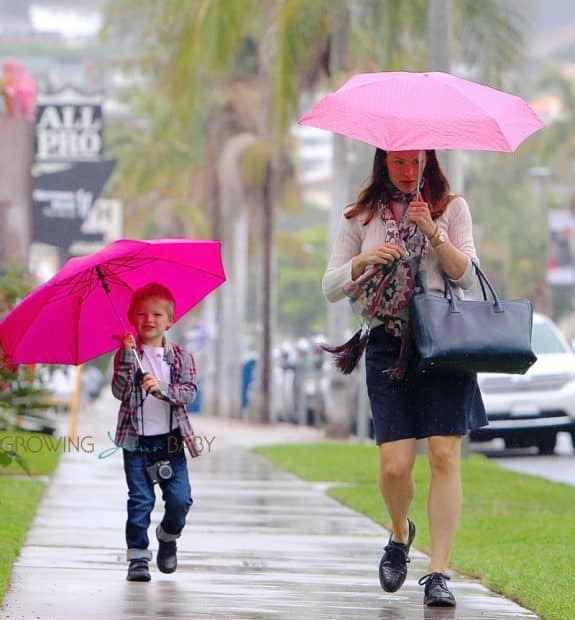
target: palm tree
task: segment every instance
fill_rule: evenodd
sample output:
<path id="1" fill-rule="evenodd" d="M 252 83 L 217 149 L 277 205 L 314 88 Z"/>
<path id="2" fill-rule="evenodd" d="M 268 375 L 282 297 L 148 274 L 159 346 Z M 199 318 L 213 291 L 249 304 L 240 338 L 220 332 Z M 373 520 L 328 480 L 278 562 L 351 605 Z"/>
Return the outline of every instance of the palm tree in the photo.
<path id="1" fill-rule="evenodd" d="M 237 232 L 247 227 L 235 220 L 246 217 L 246 197 L 259 204 L 258 217 L 251 220 L 260 224 L 261 283 L 259 287 L 261 295 L 261 393 L 259 418 L 269 416 L 273 302 L 272 282 L 274 213 L 285 160 L 280 155 L 287 120 L 293 116 L 282 111 L 297 100 L 297 91 L 290 80 L 272 79 L 295 62 L 289 36 L 276 36 L 278 23 L 283 20 L 292 28 L 305 23 L 301 12 L 294 22 L 294 7 L 302 2 L 249 1 L 229 3 L 213 1 L 184 2 L 173 0 L 164 4 L 160 13 L 153 2 L 145 3 L 154 31 L 149 26 L 143 29 L 155 44 L 168 42 L 162 55 L 169 59 L 162 67 L 154 92 L 165 92 L 171 104 L 170 115 L 180 125 L 196 126 L 205 123 L 205 147 L 210 159 L 211 179 L 203 185 L 213 193 L 206 201 L 212 204 L 216 235 L 222 237 L 231 254 L 226 262 L 246 274 L 245 237 Z M 242 310 L 245 306 L 245 277 L 230 279 L 236 294 L 228 294 L 223 287 L 221 297 L 232 297 L 219 304 L 221 314 L 219 322 L 224 332 L 219 349 L 220 365 L 218 394 L 240 394 L 228 381 L 234 375 L 239 382 L 239 353 L 242 349 Z M 254 179 L 245 178 L 241 165 L 244 158 L 257 163 Z M 326 2 L 319 2 L 313 12 L 315 21 L 320 22 L 327 16 Z M 305 59 L 300 51 L 301 63 L 305 62 L 307 78 L 312 80 L 314 71 L 309 68 L 307 49 Z M 233 403 L 225 408 L 228 414 L 237 414 L 237 407 Z M 206 105 L 214 106 L 208 118 L 202 113 Z M 125 0 L 124 8 L 133 9 L 133 0 Z M 235 198 L 235 209 L 229 204 L 232 194 Z M 116 5 L 115 16 L 123 11 Z M 312 65 L 321 66 L 315 58 Z"/>
<path id="2" fill-rule="evenodd" d="M 312 92 L 314 88 L 328 88 L 351 71 L 408 68 L 414 70 L 426 68 L 425 1 L 331 0 L 245 0 L 241 1 L 191 0 L 120 0 L 112 5 L 112 20 L 134 19 L 144 45 L 140 69 L 147 77 L 147 86 L 163 111 L 154 122 L 157 144 L 171 144 L 194 144 L 189 167 L 207 173 L 199 191 L 190 190 L 211 216 L 213 234 L 225 240 L 223 245 L 237 248 L 227 260 L 245 274 L 245 241 L 233 240 L 235 223 L 242 230 L 247 226 L 229 215 L 236 212 L 223 202 L 225 196 L 238 196 L 237 211 L 249 212 L 251 225 L 260 224 L 261 282 L 258 287 L 261 298 L 260 394 L 257 417 L 267 420 L 270 410 L 270 367 L 273 327 L 273 247 L 274 215 L 281 198 L 287 134 L 302 92 Z M 237 376 L 236 371 L 225 371 L 224 361 L 233 358 L 239 363 L 241 325 L 236 322 L 234 331 L 222 339 L 218 376 Z M 226 326 L 231 318 L 223 315 L 230 303 L 234 311 L 245 305 L 239 288 L 224 305 L 225 289 L 221 288 L 219 323 Z M 482 31 L 495 37 L 501 32 L 501 13 L 490 9 L 504 4 L 496 0 L 485 0 L 486 15 L 498 17 L 494 28 Z M 345 179 L 346 145 L 341 141 L 335 179 Z M 455 5 L 477 23 L 483 18 L 470 0 Z M 166 178 L 187 178 L 195 178 L 185 166 L 185 156 L 182 165 L 166 171 Z M 337 213 L 350 198 L 343 183 L 333 201 Z M 233 385 L 221 386 L 217 393 L 240 393 Z M 203 150 L 204 167 L 192 154 Z M 466 43 L 475 41 L 471 32 L 463 31 Z M 234 405 L 225 408 L 227 416 L 237 413 Z M 248 175 L 245 161 L 257 162 Z M 241 311 L 233 317 L 242 323 Z M 152 183 L 154 190 L 160 182 L 159 178 Z M 251 201 L 258 209 L 246 207 Z"/>
<path id="3" fill-rule="evenodd" d="M 184 215 L 189 224 L 180 233 L 190 229 L 190 214 L 195 231 L 205 222 L 199 233 L 223 239 L 224 262 L 230 280 L 217 296 L 215 324 L 219 326 L 212 355 L 207 356 L 207 360 L 216 359 L 215 367 L 209 369 L 216 382 L 215 388 L 205 398 L 210 408 L 228 416 L 239 415 L 240 377 L 247 254 L 245 236 L 247 207 L 243 202 L 242 185 L 237 173 L 243 152 L 250 143 L 254 128 L 249 101 L 239 91 L 242 86 L 238 79 L 244 69 L 239 65 L 228 77 L 219 75 L 236 43 L 233 33 L 242 33 L 236 24 L 243 19 L 243 12 L 251 13 L 253 3 L 189 2 L 169 0 L 160 6 L 151 0 L 127 0 L 110 6 L 108 34 L 118 23 L 124 37 L 126 16 L 135 15 L 139 49 L 143 51 L 137 70 L 145 76 L 147 96 L 138 96 L 139 107 L 149 120 L 148 131 L 137 133 L 129 146 L 120 175 L 125 193 L 132 198 L 131 210 L 140 226 L 144 215 L 157 208 L 159 198 L 174 197 L 188 207 Z M 152 224 L 157 235 L 159 224 L 166 229 L 166 216 Z M 150 233 L 150 219 L 148 215 L 147 224 Z M 190 209 L 193 204 L 201 208 Z"/>

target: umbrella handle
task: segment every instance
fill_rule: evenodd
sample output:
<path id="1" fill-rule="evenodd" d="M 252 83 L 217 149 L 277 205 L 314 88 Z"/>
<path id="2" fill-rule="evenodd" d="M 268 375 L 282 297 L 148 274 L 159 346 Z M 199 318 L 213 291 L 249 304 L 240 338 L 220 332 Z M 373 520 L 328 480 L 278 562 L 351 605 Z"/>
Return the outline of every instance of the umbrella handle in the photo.
<path id="1" fill-rule="evenodd" d="M 417 184 L 416 189 L 416 200 L 419 201 L 421 200 L 421 195 L 420 186 L 422 178 L 423 172 L 423 155 L 424 151 L 419 149 L 418 158 Z"/>
<path id="2" fill-rule="evenodd" d="M 110 294 L 110 290 L 109 285 L 106 281 L 105 275 L 98 264 L 95 269 L 98 278 L 116 316 L 123 332 L 127 331 L 123 320 L 119 313 L 117 308 Z M 132 350 L 138 367 L 142 374 L 146 374 L 137 349 L 133 348 Z"/>
<path id="3" fill-rule="evenodd" d="M 144 369 L 141 359 L 138 352 L 136 348 L 133 348 L 132 350 L 138 367 L 142 374 L 145 374 L 146 372 Z"/>
<path id="4" fill-rule="evenodd" d="M 149 373 L 144 368 L 141 359 L 137 350 L 134 347 L 132 350 L 139 370 L 142 376 L 143 377 Z M 158 398 L 162 398 L 160 397 L 161 392 L 157 390 L 146 392 Z"/>

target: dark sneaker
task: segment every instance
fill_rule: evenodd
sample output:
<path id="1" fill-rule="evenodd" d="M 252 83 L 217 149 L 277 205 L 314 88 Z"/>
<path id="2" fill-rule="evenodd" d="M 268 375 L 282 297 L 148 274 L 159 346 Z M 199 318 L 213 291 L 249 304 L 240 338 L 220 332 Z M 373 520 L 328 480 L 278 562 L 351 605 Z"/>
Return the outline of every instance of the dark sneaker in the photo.
<path id="1" fill-rule="evenodd" d="M 146 582 L 151 580 L 148 564 L 148 560 L 144 559 L 134 559 L 130 561 L 127 575 L 126 579 L 129 581 L 137 581 Z"/>
<path id="2" fill-rule="evenodd" d="M 393 541 L 391 535 L 388 543 L 384 549 L 384 553 L 381 559 L 379 567 L 379 577 L 381 586 L 385 592 L 394 592 L 400 589 L 406 579 L 407 571 L 407 563 L 410 561 L 408 556 L 411 545 L 415 537 L 416 531 L 414 523 L 408 519 L 409 529 L 408 542 L 404 544 Z"/>
<path id="3" fill-rule="evenodd" d="M 424 605 L 431 607 L 455 607 L 456 601 L 454 596 L 447 586 L 446 582 L 450 577 L 440 572 L 432 572 L 419 579 L 418 583 L 425 586 L 424 597 Z"/>
<path id="4" fill-rule="evenodd" d="M 163 573 L 172 573 L 176 571 L 177 565 L 177 546 L 175 541 L 171 542 L 167 542 L 159 541 L 159 546 L 157 554 L 157 565 L 159 570 Z"/>

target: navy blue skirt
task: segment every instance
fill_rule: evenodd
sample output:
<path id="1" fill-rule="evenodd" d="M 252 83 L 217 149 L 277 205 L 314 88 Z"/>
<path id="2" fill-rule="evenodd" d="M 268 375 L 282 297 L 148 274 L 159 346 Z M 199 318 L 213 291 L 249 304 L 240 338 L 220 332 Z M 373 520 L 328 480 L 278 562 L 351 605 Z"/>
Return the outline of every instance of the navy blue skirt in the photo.
<path id="1" fill-rule="evenodd" d="M 371 331 L 366 350 L 366 379 L 374 426 L 376 444 L 408 438 L 418 439 L 436 435 L 464 436 L 469 430 L 487 425 L 487 419 L 475 373 L 417 371 L 415 367 L 417 361 L 413 354 L 403 379 L 394 381 L 386 371 L 396 366 L 402 341 L 386 333 L 384 327 L 380 326 Z"/>

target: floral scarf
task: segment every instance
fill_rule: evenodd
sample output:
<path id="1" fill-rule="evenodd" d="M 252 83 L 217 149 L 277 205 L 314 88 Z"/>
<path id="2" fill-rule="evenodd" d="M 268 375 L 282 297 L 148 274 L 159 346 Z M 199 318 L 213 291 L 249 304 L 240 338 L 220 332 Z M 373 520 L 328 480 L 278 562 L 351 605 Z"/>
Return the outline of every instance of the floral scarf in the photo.
<path id="1" fill-rule="evenodd" d="M 429 249 L 428 240 L 415 224 L 410 222 L 407 217 L 407 203 L 413 198 L 406 194 L 402 199 L 405 204 L 401 218 L 397 221 L 394 216 L 391 204 L 379 204 L 378 209 L 386 229 L 385 242 L 396 244 L 406 252 L 407 256 L 391 264 L 369 270 L 356 280 L 347 284 L 344 288 L 355 312 L 362 321 L 362 334 L 369 333 L 373 319 L 377 319 L 383 326 L 386 332 L 393 336 L 401 339 L 401 350 L 397 366 L 390 371 L 392 377 L 398 379 L 402 378 L 408 361 L 411 347 L 409 316 L 409 303 L 414 291 L 419 287 L 416 283 L 421 260 L 428 254 Z"/>

